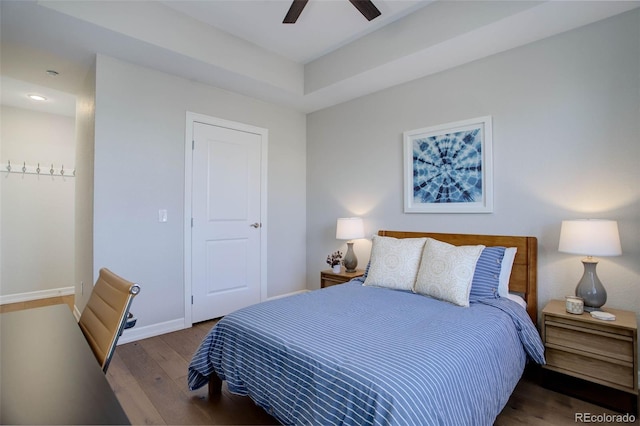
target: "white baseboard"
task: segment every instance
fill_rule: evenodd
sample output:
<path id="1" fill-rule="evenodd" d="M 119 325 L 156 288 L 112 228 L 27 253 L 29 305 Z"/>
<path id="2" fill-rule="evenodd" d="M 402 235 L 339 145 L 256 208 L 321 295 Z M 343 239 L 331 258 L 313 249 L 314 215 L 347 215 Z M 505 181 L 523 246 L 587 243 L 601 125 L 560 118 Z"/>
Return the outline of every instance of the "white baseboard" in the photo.
<path id="1" fill-rule="evenodd" d="M 299 294 L 305 293 L 311 291 L 307 289 L 303 289 L 305 290 L 301 290 L 288 293 L 276 296 L 270 297 L 266 299 L 267 301 L 272 300 L 278 299 L 294 295 Z"/>
<path id="2" fill-rule="evenodd" d="M 142 327 L 136 326 L 132 328 L 124 330 L 118 341 L 118 345 L 123 344 L 172 332 L 184 329 L 184 318 L 183 318 L 173 320 Z"/>
<path id="3" fill-rule="evenodd" d="M 181 318 L 161 323 L 142 327 L 136 326 L 130 329 L 125 330 L 118 340 L 118 345 L 123 344 L 172 332 L 184 329 L 185 327 L 185 323 L 184 318 Z M 272 300 L 297 294 L 308 292 L 310 290 L 301 290 L 269 298 L 266 300 Z"/>
<path id="4" fill-rule="evenodd" d="M 73 313 L 74 316 L 78 322 L 79 322 L 81 315 L 81 313 L 78 308 L 77 305 L 74 304 Z"/>
<path id="5" fill-rule="evenodd" d="M 61 296 L 75 295 L 75 288 L 73 287 L 67 287 L 36 291 L 16 294 L 6 295 L 0 295 L 0 305 L 8 304 L 12 303 L 25 302 Z"/>

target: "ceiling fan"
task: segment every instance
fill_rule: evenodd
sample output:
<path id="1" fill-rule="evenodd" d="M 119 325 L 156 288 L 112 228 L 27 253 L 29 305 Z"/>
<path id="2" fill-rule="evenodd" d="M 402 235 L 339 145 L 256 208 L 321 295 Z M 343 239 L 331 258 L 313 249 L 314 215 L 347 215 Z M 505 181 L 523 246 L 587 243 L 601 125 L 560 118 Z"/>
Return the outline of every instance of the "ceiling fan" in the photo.
<path id="1" fill-rule="evenodd" d="M 362 14 L 369 22 L 382 14 L 373 3 L 371 0 L 349 0 Z M 289 24 L 295 23 L 309 0 L 293 0 L 289 10 L 282 23 Z"/>

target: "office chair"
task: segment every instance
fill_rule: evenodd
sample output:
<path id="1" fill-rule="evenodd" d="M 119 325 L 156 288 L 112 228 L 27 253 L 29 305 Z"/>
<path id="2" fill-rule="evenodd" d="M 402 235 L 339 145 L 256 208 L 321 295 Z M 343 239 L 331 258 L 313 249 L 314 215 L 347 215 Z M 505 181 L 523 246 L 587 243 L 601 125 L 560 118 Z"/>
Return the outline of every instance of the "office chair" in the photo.
<path id="1" fill-rule="evenodd" d="M 99 276 L 88 302 L 80 317 L 79 325 L 104 373 L 106 373 L 118 340 L 126 323 L 129 309 L 133 299 L 141 291 L 139 286 L 120 277 L 106 268 L 102 268 L 99 272 Z"/>

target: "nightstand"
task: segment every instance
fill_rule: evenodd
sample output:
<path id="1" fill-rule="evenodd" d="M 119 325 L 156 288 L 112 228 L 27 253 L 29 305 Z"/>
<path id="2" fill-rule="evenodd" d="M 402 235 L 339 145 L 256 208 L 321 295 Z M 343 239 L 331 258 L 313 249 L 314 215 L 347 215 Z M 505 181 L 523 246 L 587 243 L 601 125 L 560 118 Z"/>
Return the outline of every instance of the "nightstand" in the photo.
<path id="1" fill-rule="evenodd" d="M 555 372 L 571 376 L 624 392 L 636 396 L 630 399 L 637 401 L 638 389 L 638 342 L 636 312 L 627 311 L 605 307 L 603 310 L 617 316 L 615 321 L 596 320 L 588 313 L 577 315 L 566 312 L 564 300 L 551 300 L 542 311 L 541 335 L 545 346 L 545 355 L 547 363 L 543 368 Z"/>
<path id="2" fill-rule="evenodd" d="M 365 271 L 363 270 L 357 270 L 354 272 L 346 272 L 344 268 L 342 268 L 340 273 L 335 273 L 331 270 L 325 270 L 321 271 L 321 288 L 328 287 L 333 285 L 342 284 L 351 280 L 352 279 L 363 275 Z"/>

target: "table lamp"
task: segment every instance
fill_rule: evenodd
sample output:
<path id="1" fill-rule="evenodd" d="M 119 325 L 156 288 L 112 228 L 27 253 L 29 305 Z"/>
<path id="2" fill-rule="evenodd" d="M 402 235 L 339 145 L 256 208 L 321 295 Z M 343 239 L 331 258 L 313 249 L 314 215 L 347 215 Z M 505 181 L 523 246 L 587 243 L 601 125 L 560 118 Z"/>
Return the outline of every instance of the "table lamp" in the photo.
<path id="1" fill-rule="evenodd" d="M 589 312 L 596 311 L 605 304 L 607 296 L 606 291 L 596 273 L 597 260 L 592 256 L 617 256 L 621 254 L 621 247 L 617 222 L 612 220 L 603 220 L 585 219 L 583 220 L 568 220 L 562 221 L 558 251 L 568 253 L 586 255 L 582 262 L 584 266 L 584 272 L 575 290 L 576 295 L 584 300 L 584 310 Z"/>
<path id="2" fill-rule="evenodd" d="M 353 240 L 365 237 L 364 236 L 363 218 L 355 217 L 350 218 L 340 218 L 337 220 L 336 235 L 336 239 L 343 240 L 349 240 L 347 243 L 347 251 L 345 255 L 343 263 L 347 272 L 355 272 L 357 265 L 357 259 L 353 250 Z"/>

